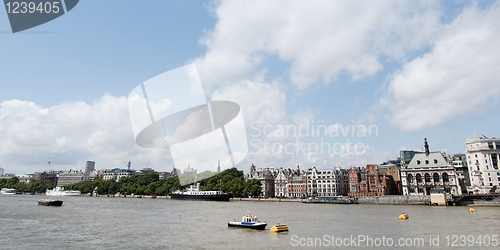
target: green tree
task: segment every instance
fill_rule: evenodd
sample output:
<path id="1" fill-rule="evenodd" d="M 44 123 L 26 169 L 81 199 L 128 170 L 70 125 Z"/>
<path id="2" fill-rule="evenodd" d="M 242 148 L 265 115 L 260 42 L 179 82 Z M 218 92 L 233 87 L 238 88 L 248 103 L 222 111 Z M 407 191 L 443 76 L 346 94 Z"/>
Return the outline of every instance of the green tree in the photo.
<path id="1" fill-rule="evenodd" d="M 7 186 L 7 188 L 14 188 L 14 185 L 19 182 L 19 179 L 16 177 L 10 177 L 12 178 L 8 179 L 6 184 Z"/>

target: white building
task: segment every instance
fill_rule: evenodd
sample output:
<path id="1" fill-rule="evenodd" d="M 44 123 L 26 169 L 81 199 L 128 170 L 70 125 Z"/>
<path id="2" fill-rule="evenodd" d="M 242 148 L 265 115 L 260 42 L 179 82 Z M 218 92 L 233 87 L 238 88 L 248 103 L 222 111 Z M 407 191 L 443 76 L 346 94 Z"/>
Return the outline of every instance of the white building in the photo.
<path id="1" fill-rule="evenodd" d="M 338 168 L 334 170 L 318 170 L 314 167 L 307 172 L 307 190 L 308 196 L 316 196 L 329 197 L 336 196 L 347 195 L 349 191 L 348 170 Z"/>
<path id="2" fill-rule="evenodd" d="M 471 184 L 468 190 L 469 191 L 477 193 L 489 193 L 492 188 L 500 185 L 500 171 L 498 166 L 500 153 L 500 139 L 496 138 L 488 138 L 484 137 L 482 138 L 469 138 L 466 142 L 466 154 Z"/>
<path id="3" fill-rule="evenodd" d="M 300 170 L 299 166 L 297 166 L 297 170 L 287 169 L 280 168 L 275 176 L 275 196 L 283 198 L 283 197 L 290 198 L 306 198 L 307 194 L 307 182 L 306 173 Z"/>
<path id="4" fill-rule="evenodd" d="M 403 195 L 430 195 L 432 189 L 442 190 L 446 193 L 456 195 L 462 194 L 455 168 L 453 166 L 450 159 L 443 153 L 439 152 L 430 152 L 426 139 L 425 141 L 425 152 L 416 152 L 408 165 L 402 165 L 400 172 Z"/>
<path id="5" fill-rule="evenodd" d="M 286 197 L 287 195 L 287 190 L 286 188 L 288 176 L 287 170 L 283 170 L 283 168 L 280 168 L 277 172 L 277 174 L 275 178 L 275 196 L 278 197 Z"/>
<path id="6" fill-rule="evenodd" d="M 106 170 L 104 174 L 103 175 L 103 180 L 108 181 L 106 180 L 115 179 L 113 180 L 118 181 L 123 177 L 129 177 L 133 175 L 140 174 L 142 174 L 142 172 L 131 169 L 122 169 L 117 168 L 110 170 Z"/>

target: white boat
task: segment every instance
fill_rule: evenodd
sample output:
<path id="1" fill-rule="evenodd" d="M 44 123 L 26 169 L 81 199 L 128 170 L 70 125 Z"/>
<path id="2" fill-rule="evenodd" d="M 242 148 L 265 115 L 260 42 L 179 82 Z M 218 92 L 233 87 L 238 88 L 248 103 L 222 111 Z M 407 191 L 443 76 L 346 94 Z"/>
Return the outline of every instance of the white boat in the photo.
<path id="1" fill-rule="evenodd" d="M 17 194 L 17 190 L 15 189 L 7 188 L 3 188 L 0 190 L 0 194 L 4 194 L 9 195 Z"/>
<path id="2" fill-rule="evenodd" d="M 196 186 L 192 185 L 185 191 L 182 191 L 178 190 L 172 193 L 171 196 L 172 199 L 189 200 L 196 200 L 217 201 L 229 201 L 230 199 L 233 195 L 232 194 L 224 193 L 221 191 L 200 191 L 200 183 L 197 183 Z"/>
<path id="3" fill-rule="evenodd" d="M 81 191 L 76 190 L 63 190 L 62 187 L 55 187 L 54 189 L 46 191 L 46 195 L 51 196 L 79 196 L 81 195 Z"/>
<path id="4" fill-rule="evenodd" d="M 228 227 L 235 227 L 246 228 L 262 230 L 267 226 L 267 223 L 263 221 L 259 221 L 257 217 L 252 215 L 246 215 L 248 216 L 243 216 L 242 221 L 234 221 L 228 222 Z"/>

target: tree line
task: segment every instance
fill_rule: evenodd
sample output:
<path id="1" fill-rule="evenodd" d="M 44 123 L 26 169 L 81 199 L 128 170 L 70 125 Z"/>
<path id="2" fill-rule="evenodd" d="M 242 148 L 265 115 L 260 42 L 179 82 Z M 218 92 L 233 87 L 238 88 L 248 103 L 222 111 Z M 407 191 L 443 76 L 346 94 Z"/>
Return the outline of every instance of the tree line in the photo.
<path id="1" fill-rule="evenodd" d="M 142 175 L 135 175 L 128 177 L 122 177 L 119 181 L 97 178 L 92 181 L 84 181 L 64 186 L 64 190 L 79 190 L 83 194 L 113 195 L 117 193 L 125 194 L 146 195 L 168 195 L 177 190 L 183 190 L 189 185 L 181 186 L 177 176 L 164 179 L 160 179 L 158 173 L 154 172 Z M 213 190 L 221 190 L 227 193 L 232 193 L 234 197 L 249 197 L 247 196 L 258 197 L 261 193 L 261 182 L 257 180 L 245 180 L 243 171 L 239 171 L 235 168 L 231 168 L 209 178 L 200 181 L 200 190 L 206 191 Z M 54 183 L 46 184 L 40 181 L 35 182 L 28 184 L 19 181 L 18 177 L 13 177 L 9 179 L 0 179 L 0 187 L 5 188 L 14 188 L 20 192 L 26 193 L 41 194 L 55 187 Z"/>
<path id="2" fill-rule="evenodd" d="M 20 182 L 18 178 L 19 177 L 12 177 L 8 179 L 0 179 L 0 188 L 12 188 L 17 190 L 17 191 L 22 193 L 41 194 L 45 193 L 47 189 L 53 189 L 56 185 L 53 183 L 46 184 L 41 181 L 32 182 L 28 184 L 24 182 Z"/>
<path id="3" fill-rule="evenodd" d="M 147 195 L 168 195 L 177 190 L 184 190 L 188 185 L 184 186 L 180 186 L 179 178 L 176 176 L 160 180 L 158 173 L 153 172 L 143 175 L 135 175 L 128 177 L 122 177 L 118 182 L 111 180 L 104 181 L 103 179 L 97 178 L 92 181 L 84 181 L 63 187 L 67 190 L 80 190 L 82 194 L 86 194 L 95 192 L 100 195 L 108 195 L 119 193 L 124 194 Z M 231 168 L 209 178 L 200 181 L 200 190 L 206 191 L 213 190 L 221 190 L 224 192 L 231 193 L 236 197 L 246 197 L 250 196 L 257 197 L 261 194 L 261 185 L 260 181 L 254 180 L 249 180 L 245 181 L 243 171 L 239 171 L 235 168 Z"/>

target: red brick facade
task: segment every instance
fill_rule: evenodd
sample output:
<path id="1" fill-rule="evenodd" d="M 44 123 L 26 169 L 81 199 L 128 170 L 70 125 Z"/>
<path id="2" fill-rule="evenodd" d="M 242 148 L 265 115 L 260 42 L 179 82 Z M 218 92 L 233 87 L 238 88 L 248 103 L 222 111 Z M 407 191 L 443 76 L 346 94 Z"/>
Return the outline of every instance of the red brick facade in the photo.
<path id="1" fill-rule="evenodd" d="M 349 191 L 348 195 L 352 197 L 371 196 L 381 196 L 386 195 L 397 194 L 397 187 L 391 175 L 379 172 L 377 165 L 373 164 L 369 164 L 365 168 L 353 167 L 349 172 Z"/>

